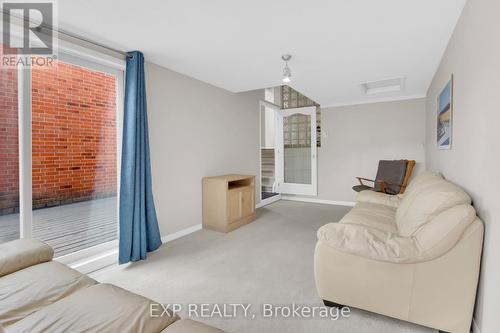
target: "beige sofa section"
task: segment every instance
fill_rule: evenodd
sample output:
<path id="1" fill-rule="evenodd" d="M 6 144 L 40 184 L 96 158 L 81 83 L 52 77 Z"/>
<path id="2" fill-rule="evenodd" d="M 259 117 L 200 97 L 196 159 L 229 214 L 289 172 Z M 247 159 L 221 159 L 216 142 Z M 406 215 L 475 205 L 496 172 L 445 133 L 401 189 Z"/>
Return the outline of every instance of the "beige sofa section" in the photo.
<path id="1" fill-rule="evenodd" d="M 171 325 L 166 328 L 162 333 L 194 333 L 192 332 L 201 333 L 225 333 L 221 330 L 207 325 L 202 324 L 202 323 L 187 319 L 183 320 L 179 320 L 175 322 Z"/>
<path id="2" fill-rule="evenodd" d="M 183 320 L 170 312 L 161 316 L 150 316 L 150 306 L 154 301 L 109 284 L 102 284 L 60 263 L 52 261 L 53 251 L 48 245 L 33 239 L 21 239 L 0 245 L 0 325 L 7 333 L 66 332 L 76 333 L 81 332 L 108 332 L 181 333 L 185 332 L 196 333 L 222 333 L 222 331 L 195 321 Z"/>
<path id="3" fill-rule="evenodd" d="M 459 333 L 469 332 L 475 300 L 483 238 L 483 225 L 470 204 L 470 197 L 458 186 L 445 180 L 438 173 L 424 172 L 411 182 L 404 195 L 390 196 L 365 190 L 359 194 L 357 205 L 338 223 L 331 223 L 319 228 L 315 255 L 315 276 L 318 293 L 323 300 L 359 308 L 419 324 L 448 332 Z"/>
<path id="4" fill-rule="evenodd" d="M 0 323 L 1 325 L 6 326 L 10 325 L 55 302 L 77 291 L 91 286 L 97 284 L 96 281 L 60 263 L 53 261 L 52 261 L 28 267 L 0 278 Z"/>
<path id="5" fill-rule="evenodd" d="M 52 260 L 54 252 L 52 248 L 46 244 L 35 239 L 20 239 L 15 241 L 4 243 L 0 245 L 0 277 L 22 269 L 34 265 Z"/>

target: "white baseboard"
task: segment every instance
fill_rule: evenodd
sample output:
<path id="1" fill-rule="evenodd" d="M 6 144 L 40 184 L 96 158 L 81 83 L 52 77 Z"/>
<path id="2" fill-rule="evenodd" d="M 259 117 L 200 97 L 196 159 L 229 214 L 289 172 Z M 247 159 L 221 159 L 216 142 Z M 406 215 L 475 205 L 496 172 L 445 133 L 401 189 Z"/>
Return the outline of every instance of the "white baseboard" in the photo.
<path id="1" fill-rule="evenodd" d="M 65 262 L 70 267 L 77 270 L 82 273 L 87 274 L 117 263 L 118 249 L 117 247 L 114 248 L 100 253 L 95 255 L 80 259 L 80 260 L 69 263 Z M 199 224 L 161 237 L 162 243 L 167 243 L 169 242 L 187 235 L 199 230 L 202 228 L 202 224 Z"/>
<path id="2" fill-rule="evenodd" d="M 202 224 L 198 224 L 191 227 L 186 228 L 176 232 L 161 237 L 162 243 L 166 243 L 182 237 L 202 229 Z"/>
<path id="3" fill-rule="evenodd" d="M 355 202 L 343 201 L 327 200 L 308 197 L 302 197 L 290 195 L 283 195 L 280 197 L 284 200 L 307 202 L 324 204 L 335 205 L 345 206 L 349 206 L 351 207 L 355 205 Z"/>
<path id="4" fill-rule="evenodd" d="M 472 321 L 472 333 L 480 333 L 480 332 L 479 325 L 478 327 L 476 320 L 475 322 L 475 318 L 473 318 Z"/>

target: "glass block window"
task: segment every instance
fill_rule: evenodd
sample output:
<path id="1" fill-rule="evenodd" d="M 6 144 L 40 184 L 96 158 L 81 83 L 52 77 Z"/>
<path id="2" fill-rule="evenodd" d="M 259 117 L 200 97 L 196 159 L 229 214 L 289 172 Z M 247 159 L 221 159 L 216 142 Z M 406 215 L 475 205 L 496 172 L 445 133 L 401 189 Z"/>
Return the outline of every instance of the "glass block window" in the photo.
<path id="1" fill-rule="evenodd" d="M 306 115 L 298 114 L 297 114 L 284 118 L 283 130 L 284 140 L 284 144 L 286 148 L 293 148 L 310 147 L 311 132 L 310 127 L 310 117 Z"/>
<path id="2" fill-rule="evenodd" d="M 307 122 L 308 120 L 306 116 L 298 114 L 284 119 L 284 139 L 285 147 L 301 147 L 310 146 L 310 139 L 311 137 L 310 128 Z M 317 140 L 317 147 L 321 147 L 321 110 L 320 105 L 294 89 L 284 84 L 281 88 L 281 109 L 299 108 L 302 107 L 316 106 L 316 118 Z"/>

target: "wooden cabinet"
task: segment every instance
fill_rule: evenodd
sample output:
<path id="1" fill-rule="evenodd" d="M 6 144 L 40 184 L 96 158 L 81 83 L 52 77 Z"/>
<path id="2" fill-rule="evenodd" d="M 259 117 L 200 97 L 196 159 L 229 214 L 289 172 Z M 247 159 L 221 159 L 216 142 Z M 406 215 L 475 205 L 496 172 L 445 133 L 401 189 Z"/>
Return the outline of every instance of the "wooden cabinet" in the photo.
<path id="1" fill-rule="evenodd" d="M 224 176 L 207 177 L 203 178 L 203 227 L 209 229 L 224 232 L 228 232 L 252 221 L 255 219 L 255 176 L 243 175 L 222 175 Z"/>

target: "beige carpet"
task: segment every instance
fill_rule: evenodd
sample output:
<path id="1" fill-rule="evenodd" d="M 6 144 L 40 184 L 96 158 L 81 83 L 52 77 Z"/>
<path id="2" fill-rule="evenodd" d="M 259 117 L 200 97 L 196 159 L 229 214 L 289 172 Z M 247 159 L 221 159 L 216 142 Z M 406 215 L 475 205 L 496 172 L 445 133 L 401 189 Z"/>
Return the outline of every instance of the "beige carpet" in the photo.
<path id="1" fill-rule="evenodd" d="M 192 318 L 218 327 L 228 332 L 244 332 L 261 333 L 292 332 L 387 333 L 407 333 L 436 332 L 433 330 L 359 310 L 352 309 L 350 317 L 333 321 L 325 318 L 305 319 L 281 318 L 274 319 L 262 318 L 261 306 L 265 303 L 290 305 L 295 304 L 314 306 L 323 305 L 316 293 L 313 272 L 313 256 L 317 229 L 325 223 L 339 221 L 349 208 L 337 206 L 283 201 L 258 209 L 257 221 L 228 234 L 202 230 L 164 245 L 157 251 L 151 254 L 148 260 L 125 267 L 111 266 L 90 275 L 99 281 L 112 283 L 165 304 L 180 303 L 186 308 L 189 303 L 252 303 L 251 311 L 257 315 L 254 319 L 241 316 L 234 318 Z"/>

